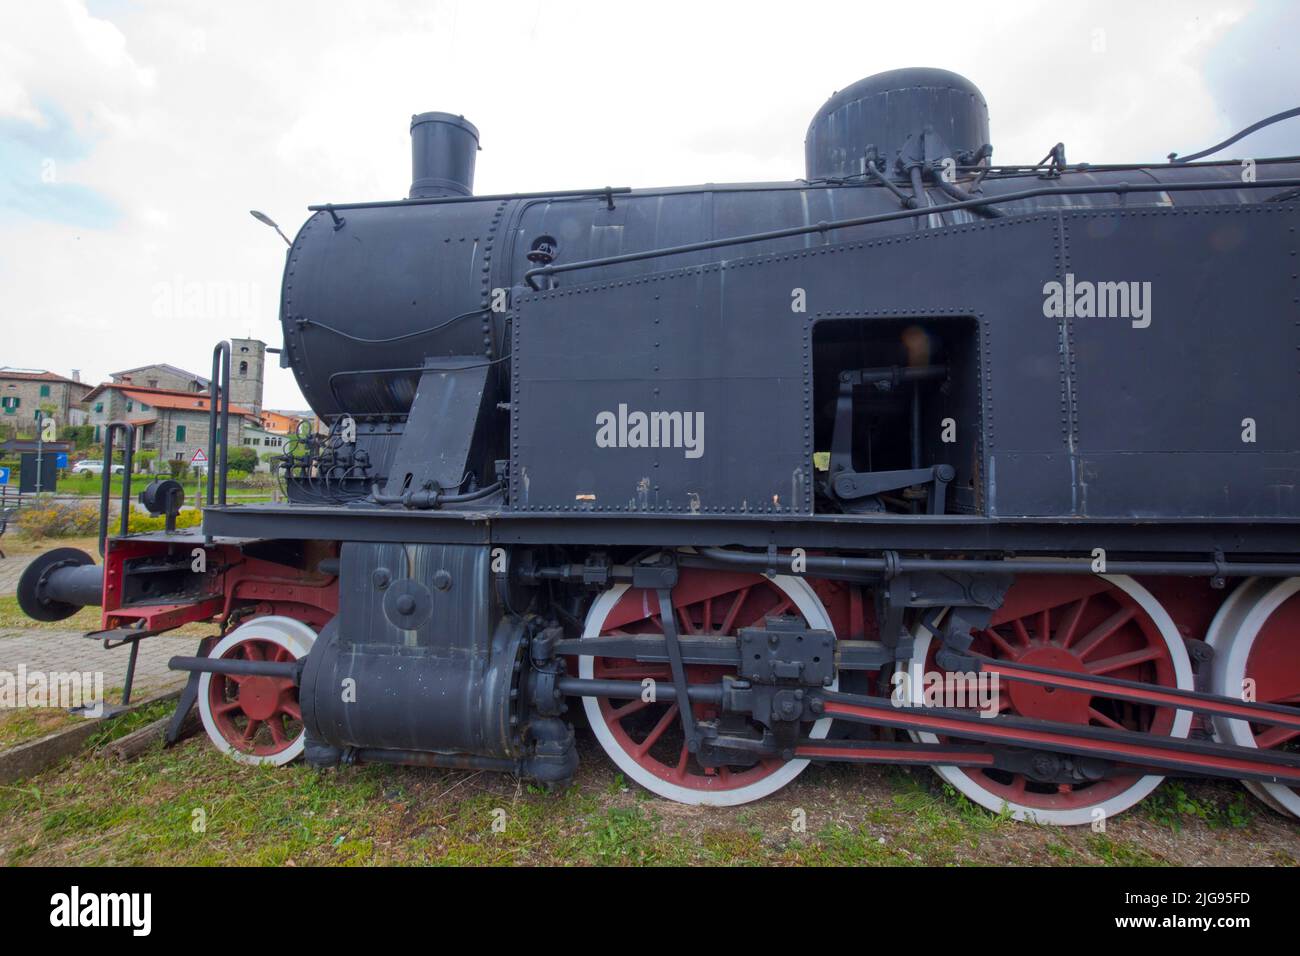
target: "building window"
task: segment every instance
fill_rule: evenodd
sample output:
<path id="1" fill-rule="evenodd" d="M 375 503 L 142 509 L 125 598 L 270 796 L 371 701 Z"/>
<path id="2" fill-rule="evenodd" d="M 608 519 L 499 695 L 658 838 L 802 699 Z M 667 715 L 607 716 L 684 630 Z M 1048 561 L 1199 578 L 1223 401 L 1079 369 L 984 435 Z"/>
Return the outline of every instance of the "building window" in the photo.
<path id="1" fill-rule="evenodd" d="M 239 364 L 239 375 L 246 375 L 248 371 L 248 361 L 241 361 Z"/>
<path id="2" fill-rule="evenodd" d="M 243 444 L 247 446 L 252 444 L 252 442 L 251 438 L 245 437 L 243 440 Z"/>
<path id="3" fill-rule="evenodd" d="M 176 425 L 176 436 L 175 441 L 179 443 L 185 441 L 186 435 L 186 425 Z"/>
<path id="4" fill-rule="evenodd" d="M 94 443 L 101 443 L 101 426 L 96 425 L 94 429 Z"/>
<path id="5" fill-rule="evenodd" d="M 158 388 L 158 379 L 148 379 L 148 386 L 152 388 Z"/>
<path id="6" fill-rule="evenodd" d="M 149 405 L 141 401 L 140 406 L 140 411 L 149 411 Z"/>
<path id="7" fill-rule="evenodd" d="M 125 406 L 125 411 L 130 412 L 134 410 L 134 405 L 132 401 L 128 400 Z"/>
<path id="8" fill-rule="evenodd" d="M 102 413 L 104 409 L 104 406 L 103 402 L 97 402 L 94 406 L 94 411 L 97 413 Z"/>
<path id="9" fill-rule="evenodd" d="M 41 385 L 40 388 L 40 397 L 45 398 L 50 397 L 50 385 Z"/>
<path id="10" fill-rule="evenodd" d="M 5 414 L 15 414 L 20 404 L 20 399 L 16 396 L 6 396 L 0 399 L 0 407 L 2 407 Z"/>

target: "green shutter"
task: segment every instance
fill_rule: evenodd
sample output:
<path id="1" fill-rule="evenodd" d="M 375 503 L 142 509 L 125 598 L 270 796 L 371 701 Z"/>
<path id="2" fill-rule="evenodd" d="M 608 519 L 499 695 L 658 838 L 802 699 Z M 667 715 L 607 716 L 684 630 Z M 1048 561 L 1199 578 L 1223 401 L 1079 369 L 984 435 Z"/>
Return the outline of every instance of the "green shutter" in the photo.
<path id="1" fill-rule="evenodd" d="M 186 425 L 176 425 L 176 443 L 184 442 L 186 437 Z"/>
<path id="2" fill-rule="evenodd" d="M 50 385 L 41 385 L 40 388 L 40 397 L 50 397 Z"/>
<path id="3" fill-rule="evenodd" d="M 104 409 L 104 405 L 103 402 L 97 402 L 94 407 L 94 411 L 97 413 L 102 413 Z"/>

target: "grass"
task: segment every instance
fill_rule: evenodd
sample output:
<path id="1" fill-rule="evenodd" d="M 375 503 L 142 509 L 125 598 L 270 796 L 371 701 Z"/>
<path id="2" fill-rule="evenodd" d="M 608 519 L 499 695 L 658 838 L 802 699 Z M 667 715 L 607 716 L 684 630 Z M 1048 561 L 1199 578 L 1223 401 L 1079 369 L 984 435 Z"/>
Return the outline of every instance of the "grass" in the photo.
<path id="1" fill-rule="evenodd" d="M 22 708 L 0 710 L 0 750 L 5 749 L 43 737 L 85 719 L 60 708 Z"/>
<path id="2" fill-rule="evenodd" d="M 70 617 L 60 621 L 52 622 L 35 621 L 26 617 L 19 606 L 16 595 L 0 596 L 0 629 L 23 629 L 34 628 L 46 630 L 73 631 L 85 632 L 99 629 L 101 621 L 100 609 L 96 607 L 85 607 Z"/>
<path id="3" fill-rule="evenodd" d="M 0 863 L 129 865 L 575 865 L 579 866 L 760 865 L 978 865 L 1001 864 L 1134 866 L 1198 862 L 1207 842 L 1230 859 L 1296 864 L 1296 825 L 1264 812 L 1240 829 L 1210 826 L 1195 813 L 1178 835 L 1140 811 L 1110 820 L 1107 833 L 1023 825 L 977 807 L 926 773 L 887 768 L 813 767 L 787 789 L 759 803 L 733 808 L 686 807 L 657 799 L 619 776 L 584 735 L 580 773 L 573 785 L 555 794 L 495 773 L 367 766 L 319 770 L 300 764 L 276 769 L 236 765 L 199 736 L 165 752 L 158 743 L 135 762 L 123 763 L 90 753 L 17 786 L 0 789 Z"/>

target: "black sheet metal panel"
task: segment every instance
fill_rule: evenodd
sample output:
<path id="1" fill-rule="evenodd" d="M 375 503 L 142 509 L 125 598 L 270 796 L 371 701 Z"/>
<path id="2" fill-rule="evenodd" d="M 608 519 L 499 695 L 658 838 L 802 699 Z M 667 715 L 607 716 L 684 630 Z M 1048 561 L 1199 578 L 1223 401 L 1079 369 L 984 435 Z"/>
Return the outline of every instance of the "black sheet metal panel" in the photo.
<path id="1" fill-rule="evenodd" d="M 1069 319 L 1072 367 L 1077 395 L 1077 513 L 1098 515 L 1292 517 L 1300 515 L 1300 311 L 1297 301 L 1296 232 L 1300 215 L 1295 203 L 1259 203 L 1243 206 L 1070 213 L 1062 217 L 1066 268 L 1078 281 L 1107 279 L 1150 282 L 1151 303 L 1146 328 L 1122 318 Z M 1254 421 L 1254 441 L 1242 440 L 1248 423 Z"/>
<path id="2" fill-rule="evenodd" d="M 831 244 L 785 255 L 754 257 L 632 280 L 526 296 L 519 302 L 514 349 L 514 404 L 511 506 L 522 510 L 811 513 L 813 436 L 811 330 L 816 320 L 969 316 L 980 322 L 980 366 L 985 372 L 985 420 L 959 423 L 960 428 L 984 428 L 985 449 L 994 447 L 991 382 L 1019 407 L 1013 434 L 1021 446 L 1058 459 L 1063 448 L 1056 324 L 1041 317 L 1041 280 L 1018 287 L 999 278 L 1006 261 L 1017 262 L 1026 275 L 1054 275 L 1056 216 L 1035 216 L 1015 223 L 978 224 L 863 242 Z M 702 411 L 705 425 L 705 452 L 694 460 L 675 450 L 596 446 L 596 415 L 623 406 L 630 411 Z M 1040 513 L 1052 514 L 1068 500 L 1064 459 L 1037 477 Z M 1014 323 L 1016 347 L 996 348 L 1000 332 Z M 803 289 L 808 311 L 794 311 L 794 290 Z"/>
<path id="3" fill-rule="evenodd" d="M 511 507 L 527 510 L 705 513 L 729 512 L 810 513 L 811 434 L 803 435 L 810 359 L 804 316 L 791 314 L 789 294 L 737 284 L 732 272 L 715 265 L 700 269 L 526 297 L 517 312 L 513 366 Z M 638 436 L 636 415 L 649 416 L 650 435 Z"/>
<path id="4" fill-rule="evenodd" d="M 815 320 L 971 316 L 977 321 L 983 409 L 979 421 L 957 423 L 981 431 L 984 497 L 990 516 L 1209 517 L 1295 516 L 1293 489 L 1300 452 L 1295 411 L 1295 320 L 1276 313 L 1288 301 L 1287 238 L 1296 214 L 1288 205 L 1242 206 L 1043 213 L 727 263 L 525 296 L 516 326 L 511 506 L 524 510 L 808 514 L 812 507 L 809 329 Z M 697 459 L 663 448 L 597 447 L 597 415 L 677 410 L 703 413 L 705 449 Z M 1130 318 L 1045 315 L 1047 282 L 1147 282 L 1163 320 L 1138 329 Z M 1267 422 L 1268 441 L 1240 442 L 1244 416 Z M 807 294 L 808 314 L 791 312 L 791 292 L 800 287 Z M 969 463 L 955 462 L 959 481 L 970 480 Z"/>
<path id="5" fill-rule="evenodd" d="M 411 420 L 417 423 L 403 432 L 391 465 L 382 473 L 387 475 L 386 495 L 393 496 L 409 491 L 434 490 L 454 491 L 460 487 L 471 465 L 476 432 L 491 421 L 485 405 L 489 367 L 480 357 L 461 357 L 427 359 L 411 408 Z"/>

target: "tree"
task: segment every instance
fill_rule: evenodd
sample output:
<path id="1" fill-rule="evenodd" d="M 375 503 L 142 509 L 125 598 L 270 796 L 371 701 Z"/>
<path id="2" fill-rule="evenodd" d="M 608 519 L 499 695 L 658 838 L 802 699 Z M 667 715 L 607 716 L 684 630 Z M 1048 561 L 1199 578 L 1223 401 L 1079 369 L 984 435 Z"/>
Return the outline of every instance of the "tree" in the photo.
<path id="1" fill-rule="evenodd" d="M 228 468 L 245 472 L 252 472 L 257 467 L 258 461 L 257 453 L 250 447 L 244 445 L 228 450 Z"/>

